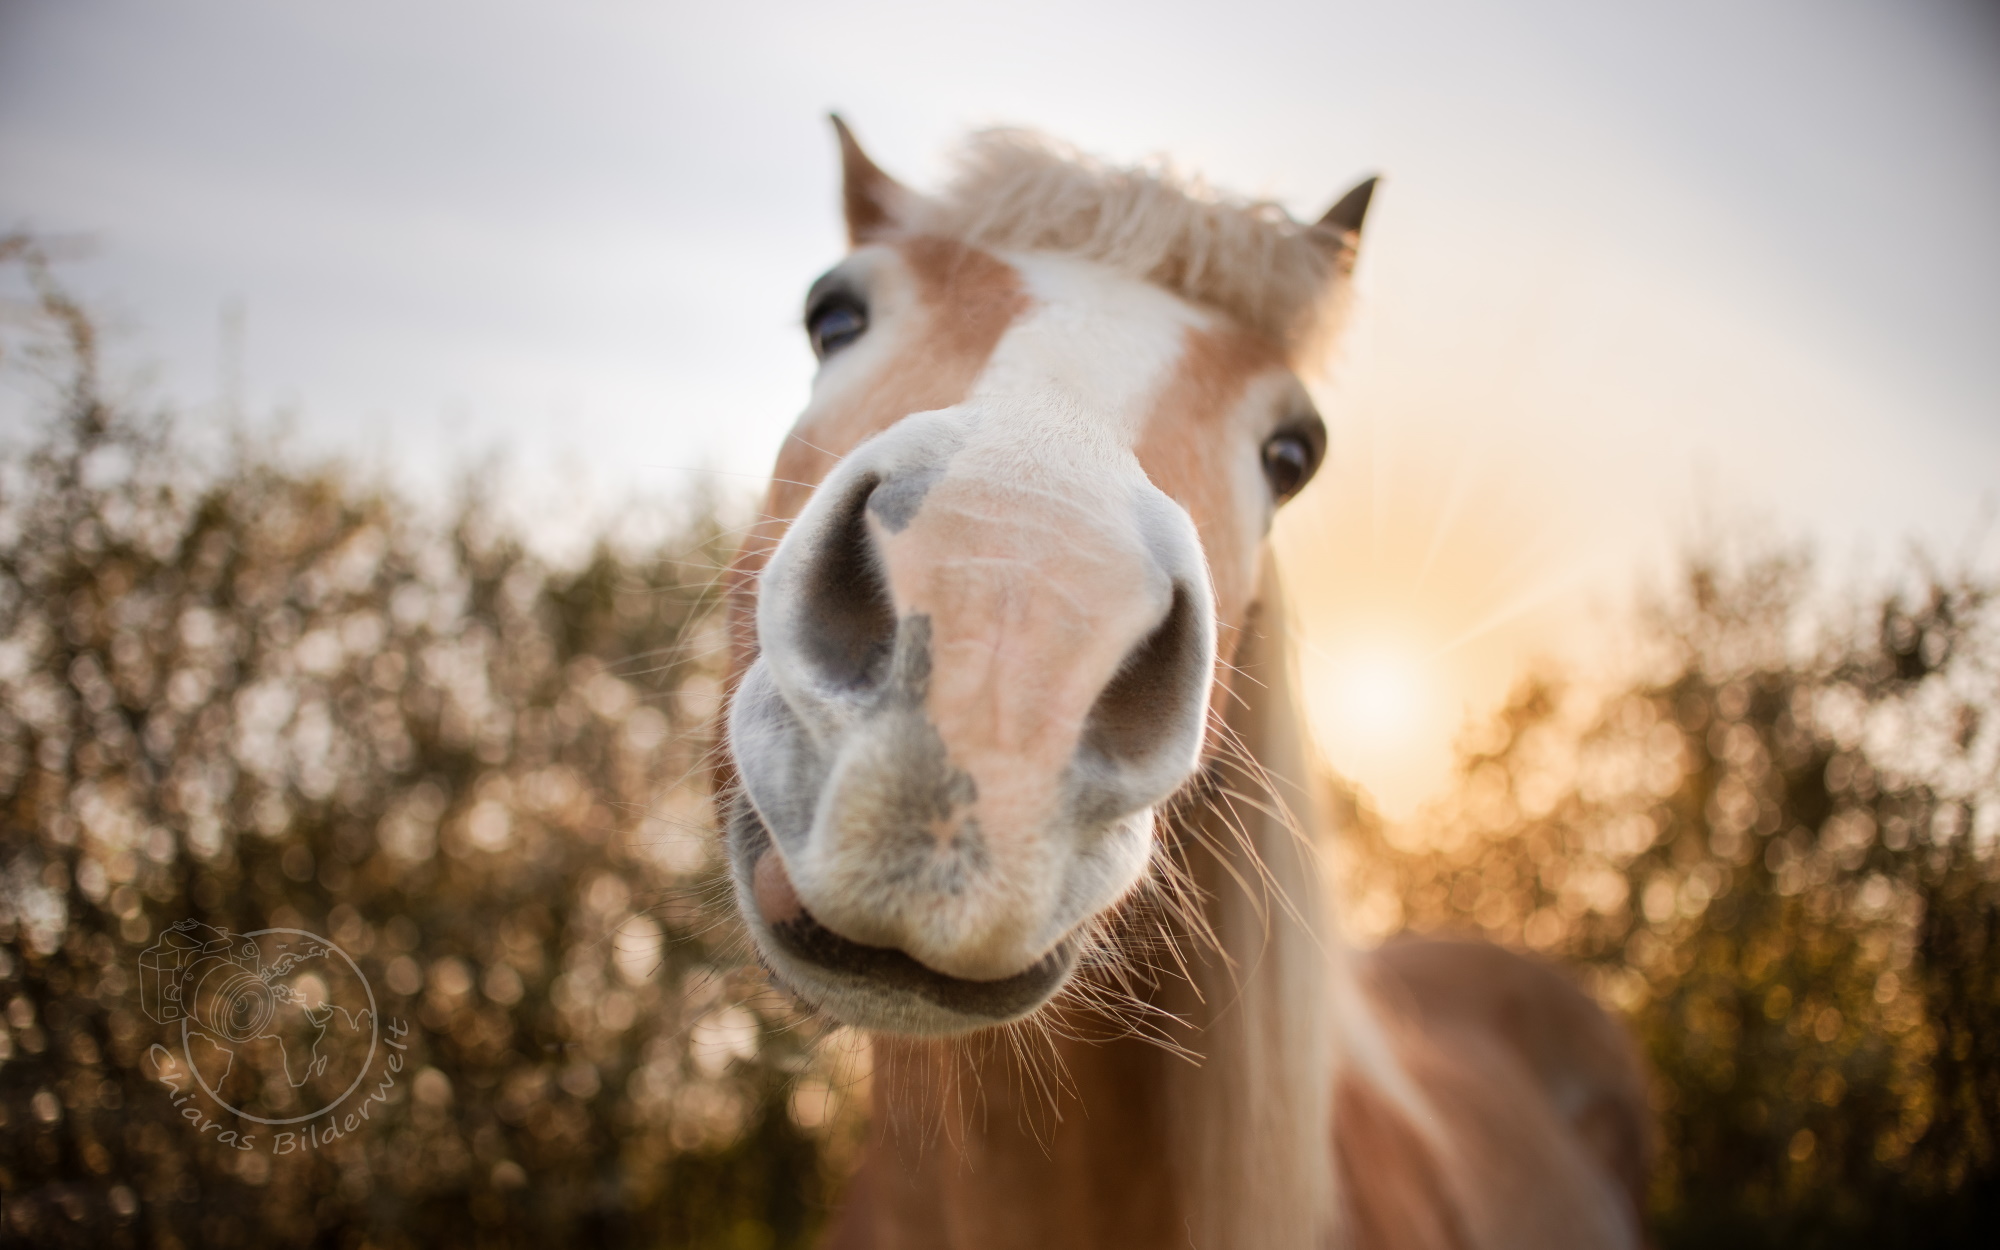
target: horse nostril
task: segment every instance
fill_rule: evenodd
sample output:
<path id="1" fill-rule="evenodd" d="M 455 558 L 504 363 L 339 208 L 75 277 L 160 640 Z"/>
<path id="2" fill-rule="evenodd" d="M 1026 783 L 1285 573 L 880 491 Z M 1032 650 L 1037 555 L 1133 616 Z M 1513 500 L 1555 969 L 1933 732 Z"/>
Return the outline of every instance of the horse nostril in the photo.
<path id="1" fill-rule="evenodd" d="M 1128 763 L 1142 762 L 1166 745 L 1187 736 L 1189 716 L 1205 705 L 1209 662 L 1195 600 L 1186 587 L 1176 583 L 1168 613 L 1152 633 L 1135 647 L 1093 705 L 1085 730 L 1084 743 L 1109 760 Z"/>
<path id="2" fill-rule="evenodd" d="M 894 643 L 895 611 L 865 517 L 866 506 L 880 479 L 870 476 L 856 483 L 852 496 L 811 557 L 802 580 L 803 595 L 800 605 L 800 638 L 806 657 L 830 685 L 860 689 L 878 684 L 886 674 Z"/>
<path id="3" fill-rule="evenodd" d="M 804 907 L 788 874 L 775 849 L 766 848 L 755 862 L 752 875 L 753 897 L 758 911 L 767 923 L 777 925 L 790 922 L 804 914 Z"/>

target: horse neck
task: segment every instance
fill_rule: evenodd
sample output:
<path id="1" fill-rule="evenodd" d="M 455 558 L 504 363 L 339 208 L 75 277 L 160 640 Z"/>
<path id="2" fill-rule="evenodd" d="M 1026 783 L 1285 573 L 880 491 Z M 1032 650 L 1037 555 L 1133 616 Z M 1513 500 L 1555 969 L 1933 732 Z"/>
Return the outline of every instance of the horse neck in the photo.
<path id="1" fill-rule="evenodd" d="M 1261 608 L 1235 658 L 1227 735 L 1244 756 L 1213 764 L 1203 788 L 1164 831 L 1214 942 L 1180 941 L 1180 958 L 1154 956 L 1167 969 L 1150 999 L 1179 1021 L 1164 1030 L 1191 1058 L 1129 1033 L 1129 1021 L 1091 1009 L 1067 1008 L 1055 1034 L 989 1038 L 948 1046 L 883 1038 L 875 1042 L 874 1133 L 846 1227 L 872 1231 L 833 1244 L 956 1246 L 1034 1244 L 1044 1248 L 1117 1244 L 1287 1250 L 1324 1246 L 1333 1233 L 1334 1178 L 1330 1118 L 1345 962 L 1332 934 L 1315 856 L 1294 830 L 1311 816 L 1281 601 L 1274 571 L 1265 563 Z"/>

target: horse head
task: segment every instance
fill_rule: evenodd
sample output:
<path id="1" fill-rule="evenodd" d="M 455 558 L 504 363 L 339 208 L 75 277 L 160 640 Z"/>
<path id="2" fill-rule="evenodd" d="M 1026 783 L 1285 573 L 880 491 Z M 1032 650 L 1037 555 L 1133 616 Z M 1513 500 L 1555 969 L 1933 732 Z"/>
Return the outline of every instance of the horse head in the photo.
<path id="1" fill-rule="evenodd" d="M 870 1029 L 944 1035 L 1006 1023 L 1035 1011 L 1066 984 L 1097 929 L 1145 877 L 1157 843 L 1155 812 L 1219 751 L 1233 658 L 1260 611 L 1262 548 L 1277 508 L 1306 484 L 1325 455 L 1327 432 L 1300 378 L 1335 321 L 1373 186 L 1364 182 L 1315 224 L 1298 224 L 1272 205 L 1218 201 L 1156 173 L 1107 170 L 1016 132 L 975 138 L 957 180 L 937 196 L 920 195 L 882 173 L 838 122 L 851 253 L 810 287 L 804 325 L 820 365 L 810 401 L 778 459 L 762 522 L 732 567 L 733 689 L 728 716 L 727 850 L 739 904 L 762 957 L 783 984 L 826 1014 Z"/>

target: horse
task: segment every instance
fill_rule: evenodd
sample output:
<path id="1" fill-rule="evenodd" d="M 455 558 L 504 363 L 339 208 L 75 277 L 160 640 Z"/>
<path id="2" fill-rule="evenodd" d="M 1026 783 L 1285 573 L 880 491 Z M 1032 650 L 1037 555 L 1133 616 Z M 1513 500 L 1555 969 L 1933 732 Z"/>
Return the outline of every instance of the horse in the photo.
<path id="1" fill-rule="evenodd" d="M 1481 943 L 1410 940 L 1364 954 L 1339 941 L 1320 864 L 1312 775 L 1297 712 L 1285 599 L 1267 539 L 1277 509 L 1305 487 L 1327 454 L 1327 428 L 1304 384 L 1338 332 L 1375 180 L 1363 181 L 1309 225 L 1271 204 L 1226 197 L 1163 166 L 1116 168 L 1024 131 L 985 131 L 967 140 L 949 184 L 923 195 L 884 173 L 835 116 L 849 254 L 809 288 L 803 326 L 819 363 L 809 402 L 778 456 L 761 514 L 726 573 L 730 668 L 722 743 L 722 836 L 736 904 L 763 965 L 806 1008 L 866 1033 L 873 1052 L 868 1141 L 824 1242 L 833 1250 L 1137 1247 L 1399 1250 L 1638 1246 L 1651 1143 L 1644 1074 L 1622 1029 L 1555 969 Z"/>

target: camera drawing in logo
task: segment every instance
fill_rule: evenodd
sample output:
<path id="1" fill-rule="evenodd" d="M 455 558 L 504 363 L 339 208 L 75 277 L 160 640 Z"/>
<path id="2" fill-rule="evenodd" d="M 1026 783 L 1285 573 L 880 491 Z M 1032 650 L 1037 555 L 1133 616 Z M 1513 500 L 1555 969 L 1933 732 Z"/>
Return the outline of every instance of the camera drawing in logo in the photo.
<path id="1" fill-rule="evenodd" d="M 140 1005 L 159 1025 L 180 1025 L 183 1057 L 202 1089 L 222 1107 L 244 1119 L 267 1125 L 300 1123 L 331 1112 L 358 1088 L 372 1063 L 378 1043 L 378 1014 L 372 988 L 352 959 L 335 944 L 303 930 L 273 928 L 237 934 L 187 918 L 166 930 L 139 958 Z"/>

